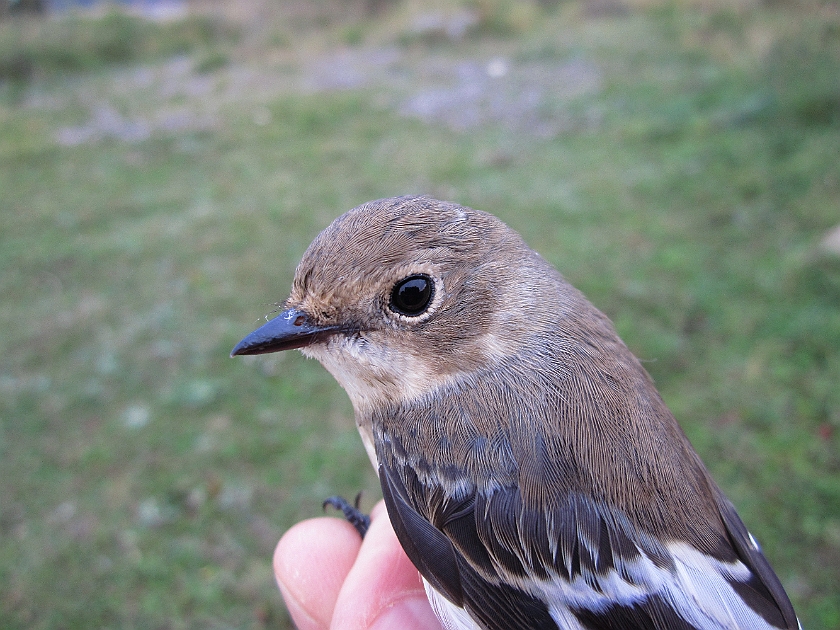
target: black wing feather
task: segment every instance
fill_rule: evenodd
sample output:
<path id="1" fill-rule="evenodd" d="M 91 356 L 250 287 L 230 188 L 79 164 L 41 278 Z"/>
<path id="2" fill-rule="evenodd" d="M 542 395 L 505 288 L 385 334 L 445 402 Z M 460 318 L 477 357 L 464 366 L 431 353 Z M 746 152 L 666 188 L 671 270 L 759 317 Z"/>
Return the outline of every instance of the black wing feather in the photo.
<path id="1" fill-rule="evenodd" d="M 448 508 L 453 512 L 447 515 L 439 514 L 446 534 L 437 528 L 412 506 L 407 487 L 398 472 L 380 464 L 379 475 L 387 510 L 396 534 L 408 556 L 429 584 L 455 604 L 464 607 L 488 630 L 559 630 L 544 602 L 508 584 L 504 584 L 479 573 L 476 567 L 492 571 L 492 565 L 476 529 L 475 505 L 472 499 Z M 455 549 L 452 540 L 459 544 L 459 550 Z"/>
<path id="2" fill-rule="evenodd" d="M 799 623 L 791 603 L 778 578 L 765 557 L 755 544 L 746 527 L 737 514 L 731 502 L 718 489 L 716 496 L 718 507 L 735 551 L 740 559 L 750 570 L 753 576 L 749 582 L 729 581 L 733 588 L 741 596 L 745 603 L 769 623 L 774 626 L 791 630 L 799 629 Z"/>
<path id="3" fill-rule="evenodd" d="M 695 626 L 682 619 L 673 609 L 658 596 L 651 596 L 640 602 L 630 606 L 615 605 L 602 611 L 594 611 L 583 609 L 572 611 L 586 630 L 629 630 L 633 629 L 650 630 L 698 630 Z"/>
<path id="4" fill-rule="evenodd" d="M 431 585 L 458 606 L 463 606 L 464 599 L 456 554 L 450 540 L 408 504 L 405 488 L 400 481 L 388 473 L 384 467 L 380 467 L 380 481 L 389 517 L 398 539 L 410 560 Z"/>

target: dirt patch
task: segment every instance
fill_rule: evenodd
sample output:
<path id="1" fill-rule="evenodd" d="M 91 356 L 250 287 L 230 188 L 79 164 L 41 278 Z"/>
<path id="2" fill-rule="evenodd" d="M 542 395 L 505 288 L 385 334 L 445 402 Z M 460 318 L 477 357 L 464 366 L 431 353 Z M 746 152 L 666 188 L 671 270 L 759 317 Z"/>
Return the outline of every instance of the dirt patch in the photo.
<path id="1" fill-rule="evenodd" d="M 231 105 L 260 108 L 284 93 L 308 94 L 348 90 L 366 90 L 400 115 L 461 132 L 496 126 L 509 131 L 545 138 L 599 124 L 599 116 L 590 109 L 573 106 L 576 99 L 598 93 L 602 88 L 602 72 L 593 62 L 581 58 L 522 62 L 506 57 L 462 57 L 431 52 L 423 55 L 397 46 L 343 49 L 280 67 L 231 64 L 212 73 L 197 72 L 193 61 L 183 56 L 154 67 L 144 66 L 115 73 L 109 85 L 92 91 L 79 84 L 74 97 L 90 111 L 89 119 L 81 125 L 63 127 L 56 132 L 56 141 L 65 147 L 109 139 L 140 143 L 155 134 L 212 129 L 219 123 L 219 106 Z"/>
<path id="2" fill-rule="evenodd" d="M 407 54 L 397 48 L 344 51 L 317 59 L 304 66 L 301 86 L 308 91 L 326 91 L 361 88 L 388 91 L 398 96 L 396 110 L 404 116 L 418 118 L 430 124 L 440 124 L 459 132 L 496 125 L 507 129 L 543 137 L 550 137 L 579 126 L 597 124 L 597 116 L 574 114 L 570 106 L 576 98 L 597 93 L 602 89 L 602 74 L 595 64 L 581 58 L 560 62 L 541 62 L 519 63 L 504 57 L 478 58 L 460 58 L 430 56 L 412 64 Z"/>
<path id="3" fill-rule="evenodd" d="M 597 68 L 589 62 L 578 60 L 552 65 L 540 64 L 517 64 L 504 58 L 495 58 L 488 60 L 471 59 L 441 64 L 439 75 L 442 80 L 436 85 L 420 88 L 400 105 L 400 114 L 417 117 L 429 123 L 439 123 L 457 131 L 467 131 L 475 128 L 499 125 L 507 129 L 543 137 L 550 137 L 579 126 L 582 121 L 570 111 L 569 104 L 576 98 L 599 91 L 601 87 L 601 75 Z"/>

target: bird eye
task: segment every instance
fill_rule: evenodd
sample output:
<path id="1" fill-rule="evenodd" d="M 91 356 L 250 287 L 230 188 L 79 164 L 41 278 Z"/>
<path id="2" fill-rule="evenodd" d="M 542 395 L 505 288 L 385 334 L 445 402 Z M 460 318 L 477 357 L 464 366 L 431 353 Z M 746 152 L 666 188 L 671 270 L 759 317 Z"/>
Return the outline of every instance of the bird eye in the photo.
<path id="1" fill-rule="evenodd" d="M 418 316 L 426 310 L 431 301 L 433 294 L 433 284 L 430 278 L 424 275 L 412 275 L 396 283 L 391 294 L 391 308 L 402 315 L 411 316 Z"/>

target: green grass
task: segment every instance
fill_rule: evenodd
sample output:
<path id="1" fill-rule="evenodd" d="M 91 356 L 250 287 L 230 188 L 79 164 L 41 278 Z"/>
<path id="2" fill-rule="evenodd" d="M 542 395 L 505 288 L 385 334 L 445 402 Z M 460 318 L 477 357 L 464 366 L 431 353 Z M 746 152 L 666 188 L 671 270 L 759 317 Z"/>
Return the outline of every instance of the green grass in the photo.
<path id="1" fill-rule="evenodd" d="M 7 628 L 123 627 L 132 628 L 283 627 L 288 621 L 270 574 L 271 549 L 285 527 L 319 513 L 323 497 L 365 490 L 368 507 L 378 496 L 378 485 L 355 431 L 347 398 L 324 370 L 294 353 L 233 361 L 229 349 L 286 295 L 296 262 L 314 235 L 340 213 L 368 199 L 420 191 L 493 212 L 509 223 L 608 314 L 647 367 L 700 453 L 763 546 L 808 629 L 840 629 L 840 257 L 821 251 L 820 240 L 840 219 L 840 23 L 830 11 L 808 5 L 732 10 L 660 8 L 594 16 L 575 5 L 525 11 L 508 30 L 481 29 L 462 40 L 426 43 L 410 35 L 417 6 L 406 2 L 365 20 L 339 19 L 318 3 L 239 25 L 196 17 L 161 27 L 116 14 L 39 23 L 0 24 L 0 61 L 24 53 L 32 70 L 22 78 L 0 72 L 0 593 L 0 617 Z M 435 76 L 423 71 L 429 60 L 491 59 L 500 55 L 517 64 L 559 64 L 582 59 L 599 73 L 598 88 L 545 105 L 570 121 L 558 134 L 544 138 L 490 122 L 463 132 L 398 114 L 401 102 Z M 318 59 L 349 42 L 356 52 L 396 46 L 402 82 L 373 79 L 354 89 L 310 93 L 299 80 Z M 511 19 L 512 5 L 483 3 L 482 25 Z M 115 27 L 131 34 L 126 54 L 107 52 Z M 140 121 L 147 132 L 137 137 L 120 136 L 121 127 Z M 75 62 L 64 64 L 54 53 L 66 42 Z M 240 40 L 195 29 L 211 22 L 220 34 L 242 32 Z"/>
<path id="2" fill-rule="evenodd" d="M 192 16 L 175 24 L 158 24 L 125 14 L 114 9 L 102 16 L 93 18 L 74 14 L 58 19 L 13 18 L 0 21 L 0 80 L 27 82 L 41 77 L 70 72 L 88 71 L 111 64 L 151 60 L 178 54 L 186 54 L 202 48 L 234 41 L 237 31 L 221 22 L 202 16 Z"/>

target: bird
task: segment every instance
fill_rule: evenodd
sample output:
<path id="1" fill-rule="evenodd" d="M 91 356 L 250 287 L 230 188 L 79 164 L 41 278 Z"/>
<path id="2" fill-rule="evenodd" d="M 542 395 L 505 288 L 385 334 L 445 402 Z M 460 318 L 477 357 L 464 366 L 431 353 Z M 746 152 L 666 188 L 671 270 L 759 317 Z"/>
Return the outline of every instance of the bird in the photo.
<path id="1" fill-rule="evenodd" d="M 364 447 L 378 475 L 390 521 L 404 551 L 420 573 L 433 610 L 447 630 L 522 630 L 529 629 L 626 630 L 801 629 L 787 594 L 756 541 L 707 470 L 641 364 L 621 340 L 611 322 L 515 231 L 491 214 L 424 196 L 411 195 L 368 202 L 338 217 L 312 241 L 296 269 L 291 290 L 278 315 L 238 342 L 230 356 L 259 354 L 295 349 L 319 361 L 348 393 Z"/>

